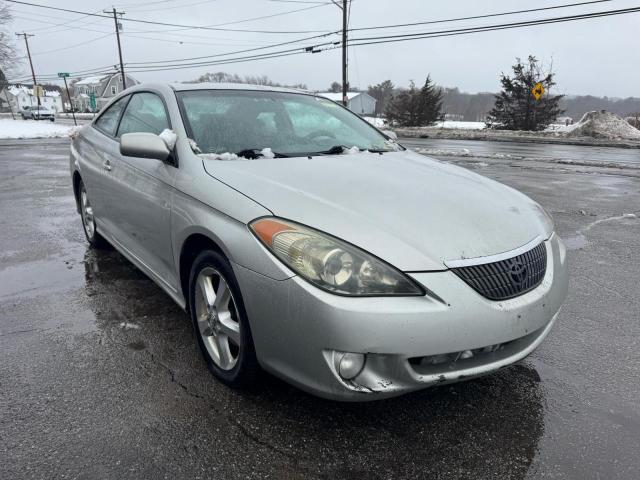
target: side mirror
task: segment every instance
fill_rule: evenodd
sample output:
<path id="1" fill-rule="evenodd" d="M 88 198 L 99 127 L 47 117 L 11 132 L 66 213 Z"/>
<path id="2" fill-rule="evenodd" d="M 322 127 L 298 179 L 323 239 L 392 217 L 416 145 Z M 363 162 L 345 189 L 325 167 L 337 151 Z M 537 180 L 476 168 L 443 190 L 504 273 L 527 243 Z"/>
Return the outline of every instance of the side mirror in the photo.
<path id="1" fill-rule="evenodd" d="M 396 141 L 398 138 L 397 134 L 393 131 L 389 130 L 384 130 L 383 133 L 393 140 Z"/>
<path id="2" fill-rule="evenodd" d="M 145 158 L 154 159 L 162 161 L 166 161 L 170 155 L 170 151 L 164 141 L 157 135 L 150 133 L 131 133 L 123 134 L 120 140 L 120 153 L 125 156 Z"/>

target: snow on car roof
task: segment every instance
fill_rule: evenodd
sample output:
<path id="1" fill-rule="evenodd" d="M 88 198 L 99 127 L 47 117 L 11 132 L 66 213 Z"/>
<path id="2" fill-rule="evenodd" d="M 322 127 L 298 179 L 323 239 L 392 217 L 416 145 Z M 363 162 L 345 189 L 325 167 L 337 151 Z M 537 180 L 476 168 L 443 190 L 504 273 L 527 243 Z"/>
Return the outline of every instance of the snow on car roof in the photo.
<path id="1" fill-rule="evenodd" d="M 199 90 L 242 90 L 265 91 L 269 91 L 291 93 L 305 93 L 310 94 L 314 93 L 307 90 L 270 86 L 246 84 L 223 83 L 206 82 L 202 83 L 171 83 L 168 85 L 176 91 Z"/>

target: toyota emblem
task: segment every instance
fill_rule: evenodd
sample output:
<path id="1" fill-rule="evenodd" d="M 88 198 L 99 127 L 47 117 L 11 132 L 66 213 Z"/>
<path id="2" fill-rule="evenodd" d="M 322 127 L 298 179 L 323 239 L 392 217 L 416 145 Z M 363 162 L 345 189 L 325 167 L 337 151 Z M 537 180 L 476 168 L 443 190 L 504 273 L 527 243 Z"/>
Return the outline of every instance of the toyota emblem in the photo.
<path id="1" fill-rule="evenodd" d="M 509 273 L 511 277 L 512 285 L 517 288 L 521 288 L 526 281 L 528 272 L 527 267 L 521 260 L 517 259 L 511 259 L 510 264 Z"/>

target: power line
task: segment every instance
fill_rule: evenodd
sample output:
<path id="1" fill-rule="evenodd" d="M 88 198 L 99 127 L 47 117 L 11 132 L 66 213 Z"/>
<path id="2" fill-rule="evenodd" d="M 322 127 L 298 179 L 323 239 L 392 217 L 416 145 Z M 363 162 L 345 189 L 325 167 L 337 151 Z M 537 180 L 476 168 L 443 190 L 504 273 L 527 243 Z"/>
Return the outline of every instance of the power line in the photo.
<path id="1" fill-rule="evenodd" d="M 208 58 L 213 58 L 257 51 L 288 45 L 299 43 L 309 40 L 328 37 L 329 36 L 340 32 L 336 31 L 325 34 L 312 36 L 280 43 L 267 45 L 267 46 L 253 48 L 211 55 L 187 58 L 154 61 L 136 62 L 129 62 L 128 65 L 132 65 L 141 66 L 149 64 L 157 65 L 157 64 L 177 62 L 196 60 L 202 60 Z"/>
<path id="2" fill-rule="evenodd" d="M 584 14 L 547 18 L 525 21 L 456 29 L 422 32 L 410 34 L 355 38 L 348 44 L 353 47 L 359 46 L 431 38 L 462 35 L 517 28 L 597 18 L 602 17 L 627 14 L 640 12 L 640 7 L 596 12 Z M 130 71 L 136 73 L 158 71 L 165 71 L 195 67 L 230 64 L 250 61 L 284 57 L 309 53 L 317 53 L 341 47 L 340 42 L 327 42 L 317 45 L 313 45 L 255 55 L 226 58 L 207 62 L 179 63 L 160 65 L 161 62 L 149 65 L 139 63 L 132 66 Z M 231 52 L 227 54 L 218 54 L 227 57 Z"/>
<path id="3" fill-rule="evenodd" d="M 585 6 L 595 4 L 612 2 L 616 0 L 593 0 L 574 3 L 557 5 L 553 6 L 503 12 L 463 17 L 426 21 L 401 24 L 397 24 L 365 27 L 351 28 L 350 31 L 359 31 L 383 29 L 393 28 L 408 27 L 422 25 L 457 22 L 458 21 L 474 20 L 527 13 L 530 13 L 546 11 L 558 9 L 570 8 L 578 6 Z"/>
<path id="4" fill-rule="evenodd" d="M 366 37 L 354 39 L 348 44 L 352 47 L 380 43 L 388 43 L 423 38 L 432 38 L 444 36 L 452 36 L 525 27 L 580 20 L 640 12 L 640 7 L 561 17 L 557 17 L 505 24 L 500 24 L 460 29 L 455 29 L 400 35 L 377 37 Z M 161 71 L 191 67 L 198 67 L 250 61 L 259 59 L 274 58 L 305 53 L 317 53 L 341 47 L 340 42 L 326 42 L 323 44 L 317 45 L 266 53 L 258 55 L 222 59 L 209 62 L 181 63 L 162 65 L 137 66 L 135 72 L 141 72 Z"/>
<path id="5" fill-rule="evenodd" d="M 199 26 L 179 24 L 146 20 L 141 19 L 127 18 L 126 21 L 131 22 L 147 24 L 183 28 L 190 29 L 210 30 L 232 32 L 252 33 L 273 34 L 291 34 L 314 33 L 326 33 L 326 31 L 309 30 L 287 31 L 261 30 L 239 29 L 230 29 L 211 26 Z M 83 15 L 107 18 L 111 18 L 110 16 L 64 8 L 41 5 L 18 0 L 6 0 L 7 2 L 35 7 L 72 13 Z"/>
<path id="6" fill-rule="evenodd" d="M 113 33 L 108 33 L 108 34 L 89 40 L 84 41 L 79 43 L 51 50 L 44 51 L 33 53 L 32 56 L 39 56 L 60 51 L 71 49 L 76 47 L 81 46 L 98 41 L 105 38 L 113 35 Z"/>
<path id="7" fill-rule="evenodd" d="M 630 8 L 605 11 L 550 18 L 491 25 L 427 32 L 423 32 L 393 35 L 370 37 L 355 38 L 352 42 L 369 42 L 367 43 L 356 43 L 356 45 L 365 45 L 391 42 L 440 36 L 449 36 L 466 34 L 526 27 L 531 26 L 559 23 L 603 17 L 620 15 L 640 12 L 640 7 L 634 7 Z"/>
<path id="8" fill-rule="evenodd" d="M 171 10 L 190 7 L 199 5 L 207 3 L 212 3 L 218 0 L 200 0 L 193 3 L 179 5 L 168 7 L 164 7 L 149 9 L 144 9 L 140 10 L 140 9 L 136 7 L 130 8 L 130 10 L 136 13 L 153 12 Z M 149 4 L 144 4 L 144 7 L 151 5 Z"/>
<path id="9" fill-rule="evenodd" d="M 90 17 L 92 15 L 82 15 L 82 16 L 75 18 L 71 20 L 67 20 L 61 23 L 54 24 L 50 22 L 45 22 L 38 20 L 31 19 L 27 17 L 26 19 L 30 21 L 37 21 L 41 23 L 51 23 L 51 26 L 36 29 L 32 29 L 31 31 L 42 32 L 46 30 L 53 29 L 59 26 L 65 26 L 79 21 L 86 17 Z M 20 10 L 16 13 L 24 15 L 35 15 L 41 17 L 48 18 L 56 20 L 63 20 L 63 18 L 55 16 L 32 12 L 28 12 Z M 18 18 L 24 18 L 23 16 Z"/>

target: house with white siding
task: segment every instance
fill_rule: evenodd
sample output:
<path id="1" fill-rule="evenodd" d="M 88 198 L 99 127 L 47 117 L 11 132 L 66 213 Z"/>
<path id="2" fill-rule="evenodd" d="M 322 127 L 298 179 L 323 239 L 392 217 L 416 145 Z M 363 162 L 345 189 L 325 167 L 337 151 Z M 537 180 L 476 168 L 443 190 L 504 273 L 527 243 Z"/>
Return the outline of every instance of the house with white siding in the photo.
<path id="1" fill-rule="evenodd" d="M 347 108 L 359 115 L 371 116 L 375 114 L 375 108 L 377 100 L 365 92 L 347 92 L 347 97 L 348 101 Z M 318 95 L 340 103 L 342 102 L 342 93 L 328 92 L 319 92 Z"/>
<path id="2" fill-rule="evenodd" d="M 25 107 L 32 107 L 38 105 L 38 99 L 34 94 L 32 85 L 22 84 L 15 84 L 8 86 L 0 92 L 0 96 L 3 106 L 7 103 L 7 98 L 13 112 L 17 113 Z M 58 113 L 63 112 L 63 105 L 60 87 L 49 85 L 42 85 L 42 95 L 40 98 L 40 104 Z"/>

